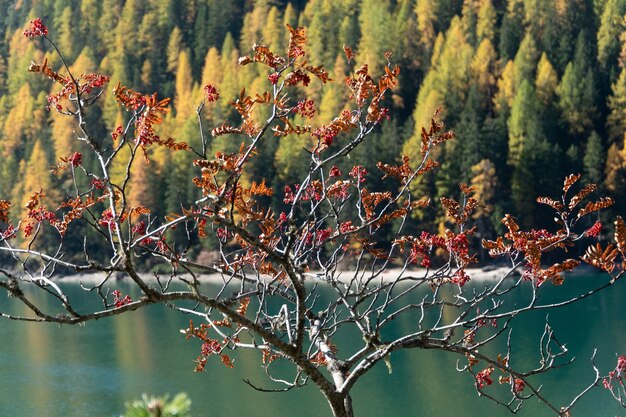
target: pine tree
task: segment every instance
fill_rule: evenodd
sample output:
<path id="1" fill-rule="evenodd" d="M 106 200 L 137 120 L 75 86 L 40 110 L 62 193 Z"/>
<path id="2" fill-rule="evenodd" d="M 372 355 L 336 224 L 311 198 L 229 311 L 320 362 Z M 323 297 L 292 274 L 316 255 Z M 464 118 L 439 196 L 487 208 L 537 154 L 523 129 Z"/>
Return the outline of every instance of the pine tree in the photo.
<path id="1" fill-rule="evenodd" d="M 409 155 L 410 157 L 415 158 L 419 149 L 419 145 L 420 141 L 419 137 L 422 127 L 428 127 L 435 111 L 441 107 L 444 102 L 444 98 L 437 89 L 433 87 L 433 83 L 436 83 L 436 77 L 434 73 L 429 73 L 421 87 L 413 114 L 415 126 L 415 134 L 403 149 L 403 154 Z M 441 118 L 445 119 L 445 111 Z"/>
<path id="2" fill-rule="evenodd" d="M 171 33 L 167 46 L 166 52 L 167 58 L 167 70 L 171 73 L 175 73 L 175 72 L 179 65 L 178 59 L 183 49 L 184 49 L 182 31 L 176 26 Z"/>
<path id="3" fill-rule="evenodd" d="M 618 213 L 623 213 L 623 211 L 626 207 L 626 134 L 624 134 L 623 139 L 620 143 L 614 143 L 608 148 L 605 169 L 605 184 L 607 189 L 613 196 L 617 204 L 614 208 Z"/>
<path id="4" fill-rule="evenodd" d="M 551 105 L 558 83 L 558 76 L 548 58 L 545 52 L 542 54 L 537 67 L 537 73 L 535 81 L 535 87 L 538 96 L 546 106 Z"/>
<path id="5" fill-rule="evenodd" d="M 469 43 L 473 46 L 477 46 L 477 32 L 478 10 L 480 6 L 476 1 L 472 0 L 464 0 L 463 2 L 461 14 L 462 18 L 462 22 L 465 36 Z"/>
<path id="6" fill-rule="evenodd" d="M 558 190 L 558 185 L 554 178 L 561 178 L 564 174 L 563 151 L 555 144 L 550 143 L 547 136 L 544 117 L 545 110 L 537 96 L 532 85 L 528 80 L 524 80 L 518 90 L 511 109 L 511 115 L 508 122 L 509 134 L 509 151 L 508 162 L 512 169 L 511 180 L 511 196 L 517 213 L 522 213 L 523 224 L 541 224 L 543 220 L 539 217 L 534 200 L 539 195 L 545 195 Z"/>
<path id="7" fill-rule="evenodd" d="M 519 46 L 519 48 L 515 56 L 514 62 L 515 68 L 515 83 L 518 87 L 524 80 L 533 81 L 535 74 L 537 62 L 539 58 L 539 55 L 536 43 L 531 33 L 527 32 Z"/>
<path id="8" fill-rule="evenodd" d="M 219 92 L 221 90 L 221 86 L 224 75 L 222 65 L 222 60 L 217 48 L 213 47 L 209 49 L 206 55 L 202 71 L 201 86 L 212 85 L 217 87 Z M 223 118 L 222 112 L 219 112 L 220 106 L 212 106 L 208 108 L 209 115 L 216 121 Z"/>
<path id="9" fill-rule="evenodd" d="M 508 122 L 509 136 L 509 164 L 515 167 L 522 163 L 521 159 L 522 152 L 530 138 L 535 142 L 540 142 L 546 139 L 543 129 L 542 122 L 542 106 L 538 100 L 532 85 L 528 80 L 524 80 L 517 92 L 512 105 L 510 118 Z"/>
<path id="10" fill-rule="evenodd" d="M 399 39 L 394 39 L 394 31 L 389 29 L 395 26 L 394 21 L 390 12 L 390 6 L 389 1 L 373 0 L 363 0 L 361 4 L 361 10 L 359 16 L 359 20 L 361 31 L 361 37 L 359 41 L 357 60 L 360 64 L 368 63 L 370 69 L 370 73 L 377 74 L 381 73 L 383 61 L 381 59 L 386 51 L 399 43 Z"/>
<path id="11" fill-rule="evenodd" d="M 597 32 L 597 40 L 598 62 L 604 70 L 608 72 L 612 69 L 615 69 L 617 65 L 617 60 L 620 51 L 619 36 L 622 30 L 622 21 L 623 17 L 626 12 L 626 3 L 622 0 L 608 0 L 603 10 L 600 21 L 600 25 Z"/>
<path id="12" fill-rule="evenodd" d="M 254 44 L 258 44 L 262 43 L 262 31 L 271 7 L 267 0 L 261 0 L 255 2 L 252 10 L 245 15 L 241 33 L 240 45 L 244 48 L 250 47 Z"/>
<path id="13" fill-rule="evenodd" d="M 477 239 L 489 235 L 494 229 L 491 218 L 495 211 L 495 205 L 497 202 L 497 194 L 499 186 L 499 181 L 495 165 L 490 159 L 484 159 L 471 167 L 471 180 L 470 184 L 474 189 L 474 196 L 481 204 L 477 207 L 472 216 L 478 224 L 481 235 L 477 235 Z"/>
<path id="14" fill-rule="evenodd" d="M 33 116 L 36 107 L 34 98 L 32 97 L 30 85 L 25 83 L 17 93 L 18 100 L 15 106 L 11 109 L 6 117 L 2 131 L 3 135 L 3 139 L 1 143 L 2 149 L 2 156 L 6 158 L 12 153 L 17 152 L 18 159 L 22 157 L 27 149 L 28 145 L 32 146 L 32 141 L 37 126 L 33 122 Z"/>
<path id="15" fill-rule="evenodd" d="M 594 130 L 587 141 L 583 162 L 584 170 L 584 178 L 587 182 L 594 183 L 601 187 L 603 186 L 604 178 L 604 167 L 606 159 L 606 153 L 602 139 Z"/>
<path id="16" fill-rule="evenodd" d="M 496 30 L 497 12 L 493 5 L 492 0 L 484 0 L 481 5 L 478 14 L 477 26 L 476 29 L 477 40 L 480 44 L 485 40 L 489 40 L 492 44 L 495 40 Z"/>
<path id="17" fill-rule="evenodd" d="M 100 36 L 100 29 L 98 25 L 98 17 L 103 15 L 103 13 L 101 8 L 104 2 L 96 0 L 84 0 L 80 2 L 80 18 L 78 24 L 79 32 L 83 41 L 83 47 L 87 44 L 92 48 L 96 48 L 99 50 L 102 46 L 96 47 L 101 43 L 99 42 Z"/>
<path id="18" fill-rule="evenodd" d="M 283 17 L 277 7 L 272 7 L 267 16 L 265 25 L 262 30 L 263 44 L 267 45 L 271 50 L 281 55 L 286 49 L 286 45 L 284 41 L 284 32 L 282 25 Z"/>
<path id="19" fill-rule="evenodd" d="M 453 128 L 453 131 L 457 132 L 456 143 L 456 153 L 455 157 L 458 158 L 459 174 L 456 178 L 457 182 L 461 182 L 468 183 L 471 178 L 471 167 L 476 164 L 485 157 L 486 145 L 483 141 L 483 136 L 480 128 L 482 120 L 480 104 L 481 100 L 477 87 L 475 83 L 470 89 L 467 100 L 459 121 Z"/>
<path id="20" fill-rule="evenodd" d="M 417 16 L 417 22 L 418 32 L 420 35 L 420 41 L 427 53 L 432 50 L 437 34 L 435 29 L 436 19 L 436 3 L 432 0 L 416 0 L 415 12 Z"/>
<path id="21" fill-rule="evenodd" d="M 101 6 L 101 13 L 97 26 L 99 34 L 98 38 L 100 41 L 96 46 L 98 55 L 101 56 L 109 53 L 111 48 L 115 43 L 116 33 L 115 29 L 118 23 L 122 10 L 122 3 L 117 0 L 103 0 Z"/>
<path id="22" fill-rule="evenodd" d="M 623 68 L 618 78 L 612 86 L 612 92 L 608 99 L 608 107 L 610 112 L 607 118 L 607 128 L 610 141 L 613 143 L 621 139 L 626 131 L 626 68 Z"/>
<path id="23" fill-rule="evenodd" d="M 71 8 L 68 6 L 64 8 L 58 20 L 59 22 L 58 34 L 56 36 L 56 42 L 58 47 L 63 51 L 65 59 L 70 62 L 72 62 L 80 48 L 76 43 L 76 31 L 73 25 L 73 18 L 72 20 L 73 13 Z"/>
<path id="24" fill-rule="evenodd" d="M 489 111 L 491 107 L 491 98 L 495 89 L 496 83 L 495 75 L 496 58 L 497 60 L 496 52 L 490 40 L 485 37 L 480 44 L 473 58 L 471 65 L 472 77 L 476 84 L 477 90 L 481 97 L 478 104 Z"/>
<path id="25" fill-rule="evenodd" d="M 193 112 L 195 104 L 193 98 L 193 90 L 194 86 L 191 69 L 190 54 L 188 50 L 182 50 L 178 58 L 178 66 L 175 71 L 176 75 L 175 84 L 174 107 L 176 111 L 176 120 L 181 123 L 188 119 Z"/>
<path id="26" fill-rule="evenodd" d="M 567 124 L 568 130 L 571 134 L 576 135 L 582 134 L 589 131 L 593 126 L 596 109 L 594 101 L 595 94 L 593 73 L 591 68 L 584 72 L 580 66 L 573 63 L 569 63 L 566 68 L 565 72 L 556 91 L 559 97 L 558 104 L 561 111 L 561 116 Z"/>
<path id="27" fill-rule="evenodd" d="M 336 59 L 332 74 L 333 79 L 338 81 L 328 84 L 323 88 L 322 98 L 319 105 L 319 113 L 317 120 L 322 124 L 327 123 L 339 114 L 347 102 L 346 90 L 339 80 L 343 80 L 346 76 L 348 70 L 345 58 L 341 53 Z"/>
<path id="28" fill-rule="evenodd" d="M 497 112 L 504 115 L 507 115 L 512 105 L 517 89 L 516 81 L 515 66 L 512 60 L 509 60 L 504 68 L 500 77 L 497 82 L 497 92 L 494 98 L 493 103 Z"/>
<path id="29" fill-rule="evenodd" d="M 52 175 L 49 168 L 52 164 L 45 151 L 41 140 L 36 140 L 29 158 L 25 166 L 25 170 L 23 180 L 23 189 L 21 199 L 15 201 L 21 201 L 20 207 L 25 208 L 30 197 L 34 193 L 43 190 L 47 190 L 47 202 L 52 207 L 59 203 L 58 198 L 58 194 L 54 192 Z"/>
<path id="30" fill-rule="evenodd" d="M 220 85 L 221 89 L 221 99 L 216 103 L 220 108 L 223 114 L 228 115 L 233 114 L 234 111 L 232 107 L 229 103 L 237 97 L 240 91 L 240 85 L 238 79 L 238 74 L 241 67 L 237 63 L 239 52 L 235 47 L 233 37 L 228 34 L 224 41 L 221 52 L 221 66 L 223 73 L 222 81 Z"/>
<path id="31" fill-rule="evenodd" d="M 503 60 L 508 60 L 514 57 L 524 34 L 523 20 L 524 16 L 524 9 L 522 0 L 508 0 L 507 5 L 507 12 L 504 14 L 500 28 L 500 40 L 498 49 Z"/>
<path id="32" fill-rule="evenodd" d="M 461 20 L 457 17 L 451 20 L 450 27 L 446 33 L 445 42 L 441 54 L 440 63 L 437 68 L 431 68 L 431 71 L 436 71 L 441 85 L 441 94 L 445 99 L 445 106 L 449 109 L 449 113 L 448 123 L 454 124 L 456 118 L 461 112 L 465 103 L 467 93 L 469 89 L 471 71 L 470 66 L 474 52 L 472 47 L 467 41 L 463 32 Z"/>

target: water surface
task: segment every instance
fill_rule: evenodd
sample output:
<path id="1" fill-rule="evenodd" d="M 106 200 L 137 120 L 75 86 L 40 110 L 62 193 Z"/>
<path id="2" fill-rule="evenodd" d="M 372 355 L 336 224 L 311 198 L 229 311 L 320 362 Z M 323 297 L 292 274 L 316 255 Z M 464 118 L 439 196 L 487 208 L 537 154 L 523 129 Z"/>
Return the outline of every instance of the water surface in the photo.
<path id="1" fill-rule="evenodd" d="M 234 353 L 235 369 L 227 369 L 217 360 L 210 362 L 205 373 L 193 373 L 199 344 L 184 339 L 178 330 L 187 327 L 190 318 L 159 306 L 153 306 L 126 315 L 74 327 L 0 320 L 0 416 L 93 417 L 117 417 L 124 412 L 124 403 L 140 397 L 142 393 L 157 394 L 187 392 L 193 402 L 193 416 L 297 416 L 309 417 L 330 415 L 325 401 L 313 386 L 285 393 L 269 394 L 256 392 L 242 382 L 243 377 L 260 384 L 266 381 L 260 365 L 260 353 L 240 351 Z M 389 375 L 384 365 L 379 366 L 357 384 L 353 395 L 357 417 L 407 416 L 509 416 L 508 411 L 476 396 L 470 374 L 455 372 L 456 357 L 448 353 L 428 351 L 405 351 L 392 354 L 393 373 Z M 594 376 L 589 360 L 594 348 L 598 347 L 598 364 L 604 373 L 615 366 L 615 354 L 626 353 L 625 286 L 619 283 L 612 290 L 560 311 L 550 312 L 550 323 L 557 329 L 559 338 L 577 358 L 576 363 L 545 378 L 545 395 L 564 403 L 572 392 L 585 386 Z M 530 363 L 537 360 L 538 340 L 546 320 L 544 313 L 516 319 L 513 336 L 515 360 Z M 603 389 L 598 388 L 573 411 L 575 416 L 613 416 L 626 414 Z M 602 278 L 596 275 L 571 277 L 564 287 L 548 291 L 560 294 L 579 290 Z M 519 416 L 551 416 L 547 409 L 534 400 L 527 403 Z M 2 298 L 0 306 L 16 312 L 24 311 Z M 397 321 L 398 331 L 412 323 L 406 319 Z M 79 296 L 81 289 L 77 285 L 69 289 L 70 295 Z M 129 286 L 119 284 L 121 291 L 133 293 Z"/>

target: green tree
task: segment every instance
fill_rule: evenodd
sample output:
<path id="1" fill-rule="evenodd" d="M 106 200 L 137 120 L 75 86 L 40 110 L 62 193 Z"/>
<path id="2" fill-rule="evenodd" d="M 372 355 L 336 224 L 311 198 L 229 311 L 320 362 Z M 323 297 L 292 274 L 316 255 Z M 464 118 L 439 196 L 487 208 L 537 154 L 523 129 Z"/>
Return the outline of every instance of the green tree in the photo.
<path id="1" fill-rule="evenodd" d="M 394 20 L 390 10 L 390 1 L 384 0 L 363 0 L 361 3 L 361 10 L 359 16 L 359 20 L 361 32 L 361 37 L 359 41 L 357 59 L 359 63 L 368 63 L 370 69 L 370 73 L 377 74 L 381 72 L 383 62 L 380 57 L 383 57 L 385 52 L 394 46 L 399 44 L 399 39 L 395 39 L 394 35 L 394 31 L 389 29 L 395 27 Z"/>
<path id="2" fill-rule="evenodd" d="M 283 16 L 277 7 L 272 7 L 267 16 L 265 25 L 262 31 L 263 43 L 271 48 L 271 50 L 281 55 L 286 49 L 286 45 L 284 41 L 284 29 L 282 28 Z"/>
<path id="3" fill-rule="evenodd" d="M 36 140 L 29 158 L 26 162 L 22 184 L 22 194 L 20 199 L 15 201 L 20 201 L 20 206 L 24 211 L 31 195 L 42 190 L 47 190 L 47 204 L 54 208 L 59 202 L 59 196 L 53 186 L 53 178 L 49 167 L 53 164 L 48 154 L 45 150 L 41 140 Z"/>
<path id="4" fill-rule="evenodd" d="M 610 192 L 617 202 L 617 207 L 614 208 L 619 212 L 623 212 L 623 209 L 626 208 L 626 203 L 624 203 L 626 196 L 626 133 L 620 142 L 611 144 L 607 152 L 605 168 L 605 183 L 606 189 Z"/>
<path id="5" fill-rule="evenodd" d="M 472 77 L 476 84 L 477 90 L 481 97 L 478 105 L 488 110 L 491 110 L 491 99 L 494 93 L 496 85 L 496 81 L 495 77 L 497 56 L 494 47 L 489 39 L 483 39 L 475 53 L 471 63 Z"/>
<path id="6" fill-rule="evenodd" d="M 424 49 L 428 53 L 432 50 L 437 34 L 435 28 L 436 22 L 436 5 L 437 3 L 431 0 L 416 0 L 415 11 L 417 18 L 417 26 L 421 44 L 423 45 Z"/>
<path id="7" fill-rule="evenodd" d="M 488 40 L 492 43 L 494 42 L 496 35 L 496 30 L 497 12 L 493 5 L 492 0 L 484 0 L 481 5 L 479 10 L 476 31 L 477 39 L 478 43 L 482 43 L 484 40 Z"/>
<path id="8" fill-rule="evenodd" d="M 178 60 L 180 55 L 184 48 L 182 32 L 178 27 L 174 27 L 174 28 L 170 35 L 168 42 L 166 51 L 167 61 L 167 70 L 171 73 L 175 73 L 176 69 L 178 68 L 179 64 Z"/>
<path id="9" fill-rule="evenodd" d="M 493 103 L 497 112 L 507 116 L 510 109 L 517 90 L 515 68 L 513 61 L 509 60 L 505 66 L 500 77 L 497 82 L 497 92 L 494 98 Z"/>
<path id="10" fill-rule="evenodd" d="M 525 80 L 532 82 L 535 76 L 536 68 L 539 57 L 539 52 L 534 39 L 531 33 L 527 32 L 519 46 L 519 48 L 515 56 L 514 62 L 515 68 L 515 83 L 518 87 Z"/>
<path id="11" fill-rule="evenodd" d="M 601 16 L 600 23 L 597 33 L 597 56 L 598 62 L 605 71 L 615 70 L 617 66 L 617 60 L 620 50 L 619 36 L 623 29 L 622 24 L 623 17 L 626 12 L 626 3 L 622 0 L 608 0 L 605 5 Z"/>
<path id="12" fill-rule="evenodd" d="M 608 114 L 606 123 L 610 141 L 613 143 L 621 139 L 626 131 L 626 68 L 621 71 L 618 79 L 612 84 L 612 92 L 608 99 L 608 106 L 610 113 Z"/>
<path id="13" fill-rule="evenodd" d="M 115 29 L 118 24 L 120 16 L 122 12 L 122 3 L 117 0 L 103 0 L 101 4 L 101 13 L 97 24 L 100 42 L 96 45 L 98 54 L 108 54 L 112 45 L 115 45 L 116 30 Z"/>
<path id="14" fill-rule="evenodd" d="M 76 36 L 77 32 L 73 26 L 73 18 L 72 20 L 73 13 L 71 8 L 68 6 L 64 8 L 62 13 L 58 20 L 60 23 L 58 30 L 57 39 L 58 46 L 61 50 L 66 51 L 65 55 L 65 59 L 71 63 L 74 59 L 76 53 L 81 50 L 76 43 Z"/>
<path id="15" fill-rule="evenodd" d="M 593 131 L 587 141 L 583 160 L 584 172 L 584 177 L 587 182 L 594 183 L 601 187 L 604 182 L 604 167 L 606 159 L 606 153 L 602 138 L 597 132 Z"/>
<path id="16" fill-rule="evenodd" d="M 523 149 L 527 146 L 527 143 L 531 138 L 534 144 L 546 140 L 542 121 L 542 107 L 531 84 L 528 80 L 524 80 L 517 92 L 512 105 L 510 118 L 508 122 L 509 138 L 509 164 L 516 168 L 521 162 Z"/>
<path id="17" fill-rule="evenodd" d="M 523 20 L 524 18 L 524 6 L 522 0 L 507 0 L 507 10 L 502 19 L 500 30 L 499 50 L 501 58 L 505 60 L 513 59 L 524 34 Z"/>
<path id="18" fill-rule="evenodd" d="M 178 62 L 178 66 L 175 71 L 176 75 L 175 84 L 174 107 L 176 111 L 176 119 L 181 123 L 188 119 L 193 112 L 194 107 L 196 104 L 193 99 L 193 95 L 194 83 L 192 75 L 192 70 L 189 50 L 185 49 L 180 54 L 177 61 Z"/>
<path id="19" fill-rule="evenodd" d="M 558 85 L 558 76 L 548 58 L 545 52 L 542 54 L 537 67 L 537 73 L 535 81 L 535 87 L 538 96 L 546 106 L 551 104 Z"/>
<path id="20" fill-rule="evenodd" d="M 559 97 L 558 104 L 561 111 L 561 117 L 566 122 L 568 131 L 573 135 L 577 135 L 589 132 L 593 125 L 596 111 L 595 102 L 595 90 L 593 74 L 591 68 L 584 71 L 580 66 L 575 63 L 569 63 L 566 68 L 560 83 L 556 90 L 556 92 Z"/>
<path id="21" fill-rule="evenodd" d="M 471 179 L 471 168 L 481 160 L 486 157 L 486 150 L 489 145 L 483 141 L 484 137 L 481 131 L 482 118 L 481 111 L 481 97 L 478 91 L 476 84 L 473 84 L 469 92 L 466 104 L 458 122 L 452 129 L 457 132 L 456 151 L 455 158 L 458 158 L 459 174 L 454 181 L 459 182 L 469 183 Z M 456 185 L 452 184 L 452 188 Z"/>

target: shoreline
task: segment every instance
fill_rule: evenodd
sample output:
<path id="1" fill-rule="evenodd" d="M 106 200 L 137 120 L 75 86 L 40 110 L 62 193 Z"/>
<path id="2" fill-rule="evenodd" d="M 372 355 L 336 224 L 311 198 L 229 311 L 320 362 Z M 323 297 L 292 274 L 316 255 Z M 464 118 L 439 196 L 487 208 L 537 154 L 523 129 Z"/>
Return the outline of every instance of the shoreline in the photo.
<path id="1" fill-rule="evenodd" d="M 481 268 L 471 268 L 465 269 L 471 281 L 477 282 L 494 281 L 499 279 L 510 271 L 511 267 L 495 266 L 489 266 Z M 89 273 L 82 273 L 57 277 L 52 277 L 53 281 L 59 283 L 79 283 L 95 285 L 102 281 L 105 277 L 105 274 L 101 272 L 93 272 Z M 223 283 L 224 280 L 220 274 L 197 274 L 199 281 L 203 283 Z M 378 281 L 381 277 L 386 282 L 396 279 L 402 270 L 398 268 L 390 268 L 382 273 L 377 279 Z M 573 271 L 565 274 L 569 276 L 583 275 L 598 272 L 596 269 L 590 266 L 582 265 Z M 424 275 L 427 270 L 423 268 L 416 268 L 404 270 L 403 277 L 412 276 L 420 277 Z M 354 271 L 346 270 L 337 272 L 339 279 L 343 282 L 347 282 L 353 277 Z M 113 276 L 109 278 L 109 282 L 132 282 L 128 276 L 124 275 L 120 277 Z M 153 273 L 141 273 L 140 276 L 147 282 L 157 282 Z M 163 283 L 169 279 L 169 274 L 165 273 L 160 276 Z M 309 273 L 311 283 L 315 280 L 315 272 Z M 520 272 L 516 270 L 509 278 L 519 276 Z M 188 274 L 181 274 L 180 277 L 188 277 Z M 364 278 L 369 273 L 364 273 Z"/>
<path id="2" fill-rule="evenodd" d="M 510 271 L 510 267 L 486 267 L 484 268 L 468 268 L 466 271 L 472 281 L 494 281 L 501 278 L 505 274 Z M 59 283 L 71 283 L 96 284 L 100 282 L 105 278 L 105 274 L 101 272 L 92 272 L 88 273 L 82 273 L 57 277 L 52 277 L 53 281 Z M 223 280 L 220 274 L 198 274 L 199 281 L 209 283 L 222 283 Z M 391 281 L 397 278 L 402 270 L 397 268 L 390 268 L 381 274 L 383 281 Z M 427 270 L 423 268 L 404 270 L 403 277 L 410 276 L 423 276 Z M 346 270 L 337 272 L 341 281 L 347 282 L 353 277 L 354 271 Z M 119 277 L 114 276 L 108 279 L 111 282 L 132 282 L 127 275 Z M 140 275 L 146 282 L 155 282 L 156 279 L 153 273 L 141 273 Z M 169 278 L 169 274 L 163 273 L 161 280 L 165 281 Z M 189 274 L 181 274 L 182 278 Z M 311 276 L 316 275 L 312 271 Z M 518 275 L 517 271 L 514 275 Z M 368 276 L 367 272 L 364 276 Z"/>

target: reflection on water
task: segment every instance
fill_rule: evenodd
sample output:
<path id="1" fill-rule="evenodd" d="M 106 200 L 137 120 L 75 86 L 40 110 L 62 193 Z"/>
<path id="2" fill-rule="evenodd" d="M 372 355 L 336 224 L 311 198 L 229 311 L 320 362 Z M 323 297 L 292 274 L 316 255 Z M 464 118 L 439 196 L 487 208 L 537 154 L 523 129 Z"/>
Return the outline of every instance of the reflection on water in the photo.
<path id="1" fill-rule="evenodd" d="M 79 327 L 0 321 L 0 416 L 95 417 L 119 416 L 123 411 L 125 402 L 140 397 L 143 392 L 157 394 L 187 392 L 193 401 L 193 416 L 292 416 L 316 417 L 330 414 L 322 396 L 312 387 L 281 394 L 267 394 L 254 391 L 240 380 L 245 377 L 260 384 L 266 381 L 260 365 L 260 354 L 256 352 L 235 351 L 235 369 L 224 368 L 217 360 L 207 366 L 207 373 L 194 373 L 193 369 L 199 346 L 183 337 L 177 330 L 187 327 L 189 318 L 159 306 L 152 306 L 124 316 L 95 322 Z M 508 411 L 476 396 L 470 375 L 455 372 L 456 357 L 442 352 L 422 351 L 405 351 L 392 354 L 393 374 L 389 375 L 383 364 L 358 383 L 354 391 L 356 413 L 358 417 L 401 416 L 508 416 Z M 622 314 L 626 299 L 622 284 L 618 285 L 613 290 L 561 311 L 550 313 L 550 323 L 557 329 L 559 338 L 577 358 L 576 364 L 554 373 L 546 381 L 545 395 L 566 402 L 569 393 L 582 388 L 594 376 L 589 360 L 594 347 L 599 346 L 597 363 L 604 373 L 615 365 L 615 353 L 626 353 L 626 316 Z M 518 364 L 531 366 L 536 363 L 538 342 L 545 320 L 545 313 L 518 318 L 514 324 L 513 343 L 517 348 L 512 359 Z M 573 412 L 580 416 L 612 416 L 625 411 L 610 401 L 607 393 L 598 389 Z M 578 290 L 599 277 L 579 276 L 566 280 L 566 286 L 548 292 Z M 533 400 L 525 405 L 521 416 L 551 415 Z M 392 332 L 408 329 L 414 325 L 408 317 L 395 323 Z M 0 305 L 17 313 L 24 312 L 23 307 L 2 299 Z M 71 297 L 81 298 L 80 288 L 76 286 L 69 291 Z M 344 334 L 339 346 L 349 344 L 348 338 L 355 335 Z M 132 295 L 132 290 L 121 284 L 119 289 Z"/>

